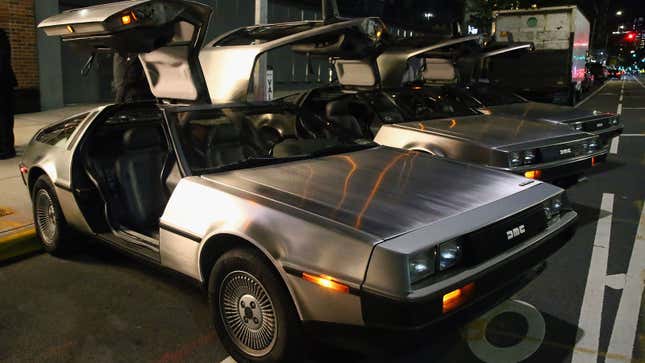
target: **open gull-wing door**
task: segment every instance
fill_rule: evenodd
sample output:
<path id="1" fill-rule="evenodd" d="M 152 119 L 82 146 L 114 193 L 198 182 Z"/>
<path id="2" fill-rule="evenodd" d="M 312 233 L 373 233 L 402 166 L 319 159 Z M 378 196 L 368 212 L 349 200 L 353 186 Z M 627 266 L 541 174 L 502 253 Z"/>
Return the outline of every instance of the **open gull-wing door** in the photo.
<path id="1" fill-rule="evenodd" d="M 200 59 L 212 103 L 239 102 L 246 99 L 255 64 L 262 55 L 274 49 L 289 46 L 295 52 L 334 59 L 344 59 L 336 67 L 340 78 L 350 81 L 375 84 L 379 82 L 375 66 L 368 65 L 365 60 L 381 49 L 383 36 L 386 28 L 379 18 L 361 18 L 334 22 L 310 21 L 263 25 L 240 28 L 223 35 L 204 47 L 200 53 Z M 355 77 L 360 72 L 366 77 Z"/>
<path id="2" fill-rule="evenodd" d="M 114 51 L 124 54 L 138 54 L 144 68 L 152 93 L 158 98 L 173 100 L 196 101 L 207 98 L 208 94 L 199 62 L 198 53 L 203 43 L 212 11 L 210 7 L 195 1 L 183 0 L 133 0 L 105 4 L 67 11 L 44 20 L 38 26 L 49 36 L 60 36 L 63 41 L 93 53 L 101 51 Z"/>
<path id="3" fill-rule="evenodd" d="M 468 75 L 472 77 L 478 72 L 482 61 L 491 57 L 511 52 L 526 51 L 534 51 L 534 44 L 529 42 L 518 42 L 504 43 L 494 42 L 484 45 L 482 36 L 468 36 L 443 41 L 421 47 L 397 48 L 385 51 L 377 60 L 381 77 L 384 87 L 396 87 L 400 85 L 406 74 L 410 69 L 411 60 L 415 58 L 422 60 L 425 65 L 425 71 L 424 78 L 429 75 L 434 80 L 441 82 L 456 79 L 457 72 L 451 60 L 444 58 L 438 58 L 429 56 L 435 52 L 439 52 L 447 48 L 455 47 L 474 42 L 479 43 L 476 52 L 472 52 L 473 48 L 468 48 L 469 52 L 462 54 L 454 50 L 442 55 L 455 59 L 462 77 Z"/>
<path id="4" fill-rule="evenodd" d="M 397 47 L 385 51 L 377 58 L 377 62 L 382 84 L 384 88 L 390 88 L 400 86 L 405 75 L 409 68 L 409 64 L 410 60 L 416 57 L 421 57 L 426 54 L 431 52 L 450 47 L 472 42 L 482 42 L 482 37 L 475 35 L 446 40 L 426 46 L 413 48 L 401 48 Z"/>

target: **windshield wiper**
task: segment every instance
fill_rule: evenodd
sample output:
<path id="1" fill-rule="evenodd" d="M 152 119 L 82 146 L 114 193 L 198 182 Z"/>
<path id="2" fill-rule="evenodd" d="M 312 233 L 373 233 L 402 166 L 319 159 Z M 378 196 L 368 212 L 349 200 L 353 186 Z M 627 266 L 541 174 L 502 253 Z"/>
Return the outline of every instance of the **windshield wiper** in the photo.
<path id="1" fill-rule="evenodd" d="M 290 161 L 302 160 L 306 158 L 306 156 L 298 155 L 296 156 L 282 157 L 278 158 L 269 156 L 263 156 L 251 157 L 234 163 L 223 165 L 219 167 L 205 169 L 208 173 L 234 170 L 238 169 L 270 165 Z"/>
<path id="2" fill-rule="evenodd" d="M 318 150 L 312 152 L 306 155 L 309 157 L 317 157 L 350 152 L 362 150 L 367 148 L 371 148 L 379 145 L 371 141 L 366 143 L 356 144 L 343 144 L 335 145 Z"/>

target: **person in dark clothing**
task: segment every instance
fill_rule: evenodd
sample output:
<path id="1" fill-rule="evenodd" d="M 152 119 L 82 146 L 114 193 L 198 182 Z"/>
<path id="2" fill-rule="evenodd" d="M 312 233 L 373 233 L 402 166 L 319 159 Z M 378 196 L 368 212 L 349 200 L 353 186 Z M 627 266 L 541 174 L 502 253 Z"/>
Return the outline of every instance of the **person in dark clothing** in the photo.
<path id="1" fill-rule="evenodd" d="M 14 146 L 14 135 L 13 131 L 14 123 L 14 88 L 18 85 L 11 64 L 11 47 L 7 33 L 2 29 L 0 29 L 0 159 L 6 159 L 14 157 L 16 154 Z"/>
<path id="2" fill-rule="evenodd" d="M 154 97 L 151 92 L 141 63 L 137 55 L 132 55 L 123 56 L 115 52 L 113 62 L 113 69 L 114 75 L 113 86 L 116 94 L 115 103 L 126 103 L 139 101 L 152 100 Z"/>

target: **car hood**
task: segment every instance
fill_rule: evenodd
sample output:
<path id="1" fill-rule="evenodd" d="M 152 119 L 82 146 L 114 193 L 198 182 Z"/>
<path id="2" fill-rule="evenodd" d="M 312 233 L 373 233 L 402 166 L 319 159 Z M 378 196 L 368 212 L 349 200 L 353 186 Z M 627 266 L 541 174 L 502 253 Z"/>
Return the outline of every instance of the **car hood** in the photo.
<path id="1" fill-rule="evenodd" d="M 496 106 L 487 108 L 494 113 L 493 114 L 518 116 L 523 118 L 541 120 L 554 122 L 567 123 L 597 119 L 613 116 L 609 113 L 600 112 L 565 106 L 544 103 L 530 102 L 522 103 Z"/>
<path id="2" fill-rule="evenodd" d="M 567 126 L 522 118 L 493 115 L 479 115 L 449 119 L 441 119 L 400 124 L 401 127 L 413 128 L 430 133 L 435 132 L 466 140 L 492 148 L 503 148 L 507 146 L 526 144 L 530 143 L 536 146 L 544 146 L 556 142 L 564 142 L 584 138 L 586 134 L 574 130 Z"/>
<path id="3" fill-rule="evenodd" d="M 412 151 L 406 151 L 385 147 L 377 147 L 351 153 L 203 176 L 207 180 L 227 186 L 274 203 L 275 207 L 286 210 L 295 208 L 360 231 L 378 239 L 383 240 L 426 226 L 435 222 L 491 203 L 541 183 L 526 184 L 527 180 L 521 177 L 480 167 L 447 160 Z"/>

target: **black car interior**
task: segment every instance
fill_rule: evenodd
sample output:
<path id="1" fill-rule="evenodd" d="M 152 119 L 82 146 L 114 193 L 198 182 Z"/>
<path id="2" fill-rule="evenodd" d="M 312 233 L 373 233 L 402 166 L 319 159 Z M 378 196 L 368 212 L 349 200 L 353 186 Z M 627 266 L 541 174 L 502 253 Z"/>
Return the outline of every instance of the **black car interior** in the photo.
<path id="1" fill-rule="evenodd" d="M 87 177 L 98 191 L 103 200 L 105 216 L 111 227 L 117 230 L 133 231 L 152 238 L 158 238 L 159 220 L 167 203 L 172 190 L 178 181 L 176 177 L 179 173 L 174 156 L 169 150 L 162 128 L 162 115 L 156 107 L 152 106 L 147 108 L 125 109 L 98 123 L 95 129 L 88 133 L 82 147 L 81 160 Z"/>
<path id="2" fill-rule="evenodd" d="M 336 137 L 342 140 L 357 140 L 361 139 L 372 140 L 380 128 L 384 123 L 374 110 L 369 97 L 361 97 L 361 94 L 346 94 L 333 92 L 329 94 L 311 94 L 301 107 L 297 128 L 302 138 L 313 139 Z"/>

